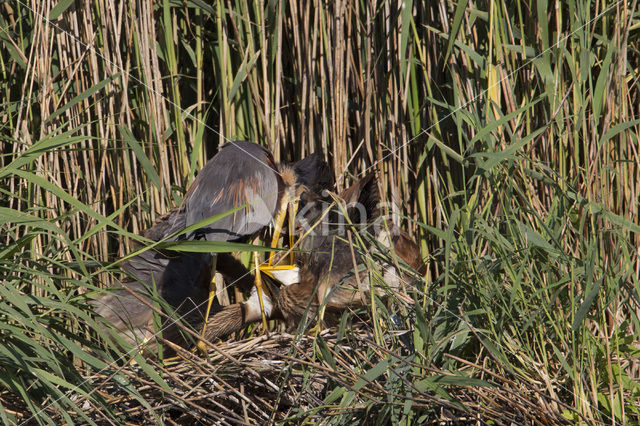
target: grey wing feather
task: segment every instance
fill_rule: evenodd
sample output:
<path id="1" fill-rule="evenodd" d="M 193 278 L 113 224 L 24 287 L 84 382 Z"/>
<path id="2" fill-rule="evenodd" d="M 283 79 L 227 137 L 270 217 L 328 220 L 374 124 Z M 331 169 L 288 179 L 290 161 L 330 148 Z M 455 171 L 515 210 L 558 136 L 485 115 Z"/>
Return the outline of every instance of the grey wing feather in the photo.
<path id="1" fill-rule="evenodd" d="M 159 241 L 185 228 L 186 218 L 186 212 L 183 204 L 156 219 L 151 227 L 142 232 L 143 236 L 154 241 Z"/>
<path id="2" fill-rule="evenodd" d="M 215 215 L 221 214 L 244 204 L 249 204 L 249 206 L 196 231 L 190 238 L 204 238 L 211 241 L 233 241 L 252 235 L 271 223 L 277 209 L 279 194 L 279 176 L 274 169 L 273 160 L 268 151 L 259 145 L 248 142 L 229 142 L 206 164 L 197 177 L 185 198 L 186 214 L 186 225 L 188 226 Z"/>

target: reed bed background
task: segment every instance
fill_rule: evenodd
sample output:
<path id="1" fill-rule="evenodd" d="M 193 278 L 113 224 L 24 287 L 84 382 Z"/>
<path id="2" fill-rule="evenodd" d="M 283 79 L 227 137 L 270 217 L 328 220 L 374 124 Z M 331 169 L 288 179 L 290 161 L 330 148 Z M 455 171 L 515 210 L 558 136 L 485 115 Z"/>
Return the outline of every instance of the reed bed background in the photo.
<path id="1" fill-rule="evenodd" d="M 353 369 L 361 375 L 326 381 L 319 390 L 302 380 L 312 395 L 303 411 L 271 404 L 270 420 L 332 419 L 342 423 L 365 418 L 407 423 L 464 418 L 470 421 L 500 420 L 476 390 L 498 389 L 513 397 L 514 407 L 544 406 L 568 422 L 630 424 L 640 421 L 639 219 L 640 23 L 637 1 L 480 1 L 266 2 L 181 0 L 100 2 L 17 0 L 0 3 L 0 139 L 1 240 L 0 259 L 0 418 L 7 422 L 116 421 L 127 416 L 104 392 L 93 392 L 99 377 L 137 402 L 146 421 L 169 421 L 174 410 L 190 406 L 185 399 L 172 399 L 163 369 L 138 357 L 137 381 L 154 383 L 161 391 L 150 396 L 122 377 L 119 348 L 94 342 L 101 337 L 86 301 L 112 282 L 112 261 L 131 252 L 135 235 L 176 204 L 199 169 L 225 140 L 256 140 L 269 148 L 280 162 L 291 162 L 318 151 L 330 162 L 340 188 L 365 171 L 376 169 L 396 219 L 418 239 L 430 269 L 425 280 L 407 286 L 412 303 L 395 299 L 372 301 L 369 333 L 383 350 L 363 350 Z M 311 351 L 302 372 L 344 372 L 346 367 L 322 346 Z M 196 411 L 195 419 L 215 419 L 215 407 Z M 404 344 L 393 329 L 408 330 L 411 345 Z M 338 342 L 349 333 L 346 319 L 338 333 Z M 265 420 L 244 410 L 243 421 Z M 406 396 L 429 395 L 430 403 Z M 173 402 L 160 405 L 158 395 Z"/>

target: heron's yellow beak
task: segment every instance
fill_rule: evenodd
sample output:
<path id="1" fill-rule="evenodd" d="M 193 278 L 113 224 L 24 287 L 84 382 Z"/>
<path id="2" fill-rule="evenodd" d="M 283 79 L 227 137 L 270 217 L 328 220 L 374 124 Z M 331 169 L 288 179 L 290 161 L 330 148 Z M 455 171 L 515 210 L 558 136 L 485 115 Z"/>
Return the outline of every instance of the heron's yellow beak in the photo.
<path id="1" fill-rule="evenodd" d="M 275 219 L 275 226 L 272 240 L 271 244 L 271 248 L 276 248 L 279 240 L 282 228 L 287 211 L 287 207 L 290 201 L 290 195 L 288 191 L 285 191 L 282 199 L 280 207 Z M 269 257 L 268 266 L 272 266 L 275 253 L 275 251 L 271 251 Z"/>
<path id="2" fill-rule="evenodd" d="M 275 219 L 275 226 L 273 238 L 271 244 L 271 248 L 277 248 L 285 218 L 288 210 L 289 216 L 288 226 L 289 232 L 289 246 L 293 247 L 295 240 L 294 236 L 295 226 L 295 217 L 297 212 L 299 201 L 297 197 L 292 200 L 290 195 L 287 190 L 283 196 L 279 211 Z M 269 256 L 269 260 L 267 265 L 260 266 L 259 270 L 272 278 L 286 285 L 292 284 L 298 281 L 298 274 L 299 268 L 293 265 L 293 253 L 290 254 L 289 264 L 273 265 L 274 259 L 275 251 L 271 251 Z"/>

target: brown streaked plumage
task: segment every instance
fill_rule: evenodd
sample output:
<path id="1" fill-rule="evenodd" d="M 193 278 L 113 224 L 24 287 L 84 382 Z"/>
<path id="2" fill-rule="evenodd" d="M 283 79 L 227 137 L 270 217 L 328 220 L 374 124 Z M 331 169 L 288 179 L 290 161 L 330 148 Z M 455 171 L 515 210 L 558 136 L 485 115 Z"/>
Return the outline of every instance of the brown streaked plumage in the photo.
<path id="1" fill-rule="evenodd" d="M 295 325 L 308 314 L 313 315 L 324 302 L 328 311 L 333 318 L 349 307 L 363 306 L 369 303 L 370 291 L 369 275 L 363 265 L 364 260 L 355 247 L 352 251 L 346 237 L 336 237 L 336 232 L 339 228 L 339 215 L 331 214 L 328 220 L 333 226 L 333 234 L 310 237 L 304 249 L 309 250 L 308 254 L 301 255 L 299 259 L 301 266 L 299 283 L 281 287 L 270 319 L 285 319 L 289 325 Z M 378 193 L 376 179 L 371 175 L 357 182 L 341 194 L 341 199 L 346 202 L 350 220 L 356 224 L 369 225 L 378 219 Z M 376 238 L 383 247 L 391 248 L 400 260 L 419 273 L 424 274 L 426 268 L 421 258 L 418 244 L 404 231 L 391 224 L 384 226 L 378 224 L 383 229 L 376 233 Z M 219 338 L 238 330 L 247 324 L 258 321 L 260 317 L 256 314 L 257 298 L 227 307 L 210 321 L 211 328 L 216 331 L 206 334 L 209 339 Z M 390 288 L 398 288 L 406 276 L 393 265 L 387 264 L 379 264 L 384 279 Z M 355 268 L 359 271 L 357 276 L 351 273 Z M 251 308 L 255 314 L 248 314 Z M 368 250 L 376 250 L 372 245 Z M 369 226 L 372 232 L 376 228 Z"/>
<path id="2" fill-rule="evenodd" d="M 206 329 L 205 338 L 210 341 L 214 341 L 227 336 L 234 332 L 241 330 L 245 326 L 257 322 L 261 320 L 261 310 L 257 292 L 255 287 L 254 287 L 248 300 L 243 302 L 232 304 L 223 308 L 209 319 Z M 263 293 L 263 305 L 266 317 L 270 319 L 278 319 L 279 317 L 274 310 L 273 304 L 271 298 L 267 295 Z M 269 287 L 273 287 L 270 283 Z"/>
<path id="3" fill-rule="evenodd" d="M 346 226 L 334 223 L 331 234 L 317 236 L 309 242 L 311 252 L 301 271 L 299 283 L 281 288 L 277 306 L 287 323 L 294 324 L 300 321 L 308 310 L 312 313 L 324 304 L 329 311 L 340 311 L 350 307 L 367 305 L 370 290 L 369 275 L 364 266 L 364 257 L 348 242 L 350 237 L 335 235 L 341 231 L 349 231 Z M 344 191 L 339 197 L 346 203 L 350 221 L 355 225 L 363 227 L 370 225 L 379 218 L 379 195 L 376 181 L 373 175 L 368 175 Z M 376 236 L 381 243 L 393 249 L 400 259 L 414 269 L 422 272 L 425 268 L 421 258 L 419 247 L 407 233 L 390 224 L 391 239 L 379 232 Z M 392 265 L 381 265 L 384 273 L 384 277 L 390 287 L 397 287 L 403 275 Z M 376 232 L 375 227 L 368 226 L 369 231 Z M 337 221 L 334 214 L 330 221 Z"/>
<path id="4" fill-rule="evenodd" d="M 303 269 L 300 274 L 300 283 L 282 288 L 279 295 L 277 306 L 285 320 L 289 325 L 298 323 L 307 313 L 311 318 L 321 304 L 326 304 L 326 309 L 339 315 L 344 309 L 364 306 L 369 304 L 370 291 L 369 274 L 363 267 L 363 260 L 361 256 L 356 254 L 356 266 L 354 267 L 352 259 L 350 266 L 345 262 L 336 264 L 329 269 L 330 264 L 326 263 L 327 271 L 315 273 L 309 268 Z M 396 240 L 402 243 L 393 245 L 393 249 L 402 261 L 419 273 L 423 273 L 426 269 L 425 263 L 414 253 L 419 253 L 419 246 L 407 235 Z M 383 278 L 390 288 L 397 288 L 404 275 L 391 265 L 384 265 L 383 270 Z M 340 256 L 351 257 L 349 247 L 338 243 L 334 252 L 334 258 Z M 358 278 L 354 275 L 346 276 L 356 268 L 359 268 Z"/>

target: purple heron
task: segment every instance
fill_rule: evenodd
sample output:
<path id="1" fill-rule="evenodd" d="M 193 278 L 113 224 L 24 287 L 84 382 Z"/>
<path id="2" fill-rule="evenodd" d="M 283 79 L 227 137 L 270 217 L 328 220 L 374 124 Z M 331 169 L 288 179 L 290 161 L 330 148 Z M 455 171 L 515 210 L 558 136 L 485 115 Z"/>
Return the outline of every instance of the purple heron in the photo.
<path id="1" fill-rule="evenodd" d="M 180 238 L 214 241 L 248 241 L 270 226 L 274 226 L 272 248 L 277 245 L 284 218 L 288 209 L 290 218 L 296 217 L 295 207 L 301 194 L 333 186 L 333 179 L 327 164 L 315 153 L 291 166 L 277 167 L 269 151 L 257 144 L 249 142 L 228 142 L 202 169 L 187 192 L 182 205 L 157 219 L 151 228 L 144 232 L 144 236 L 155 241 L 167 238 L 188 226 L 238 207 L 245 206 L 239 210 L 201 227 Z M 124 261 L 122 268 L 127 275 L 121 284 L 123 288 L 110 292 L 97 301 L 97 312 L 114 324 L 129 341 L 138 343 L 153 336 L 153 310 L 148 297 L 149 289 L 156 288 L 159 297 L 180 315 L 185 315 L 190 325 L 205 324 L 202 332 L 204 336 L 213 298 L 212 280 L 215 270 L 220 271 L 228 283 L 238 281 L 241 289 L 246 292 L 251 286 L 251 276 L 243 266 L 229 254 L 189 253 L 166 250 L 146 250 Z M 168 319 L 164 324 L 167 340 L 183 343 L 177 336 L 178 329 Z M 255 271 L 273 272 L 272 255 L 267 266 L 258 268 L 258 256 L 254 254 Z M 257 294 L 261 293 L 260 272 L 256 274 Z M 252 297 L 261 304 L 263 298 Z M 291 243 L 293 230 L 288 232 Z M 311 196 L 303 195 L 303 202 Z M 266 326 L 266 316 L 261 315 Z M 201 308 L 206 305 L 204 316 Z"/>

